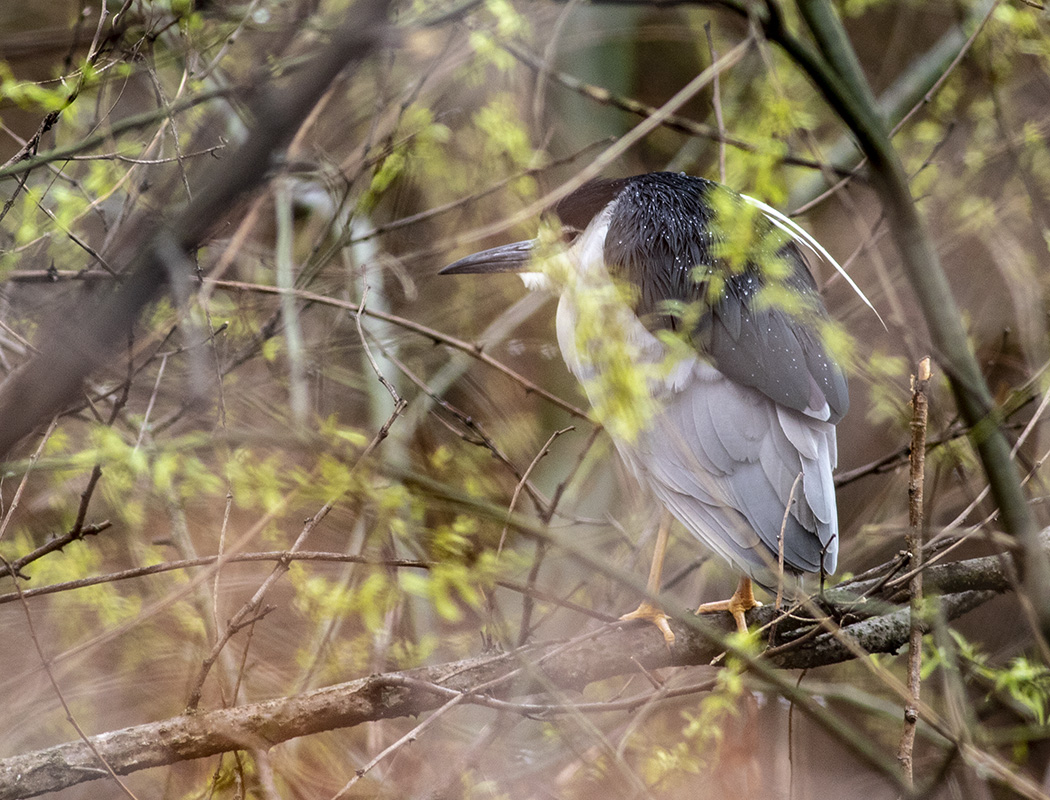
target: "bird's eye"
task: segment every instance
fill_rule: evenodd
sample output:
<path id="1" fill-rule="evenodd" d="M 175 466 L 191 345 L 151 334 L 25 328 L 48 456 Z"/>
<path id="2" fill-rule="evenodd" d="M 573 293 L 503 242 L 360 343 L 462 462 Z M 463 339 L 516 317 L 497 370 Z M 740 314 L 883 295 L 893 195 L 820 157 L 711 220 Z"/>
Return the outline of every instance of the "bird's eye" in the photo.
<path id="1" fill-rule="evenodd" d="M 561 240 L 567 245 L 572 245 L 578 238 L 582 232 L 581 230 L 572 226 L 563 225 L 561 229 Z"/>

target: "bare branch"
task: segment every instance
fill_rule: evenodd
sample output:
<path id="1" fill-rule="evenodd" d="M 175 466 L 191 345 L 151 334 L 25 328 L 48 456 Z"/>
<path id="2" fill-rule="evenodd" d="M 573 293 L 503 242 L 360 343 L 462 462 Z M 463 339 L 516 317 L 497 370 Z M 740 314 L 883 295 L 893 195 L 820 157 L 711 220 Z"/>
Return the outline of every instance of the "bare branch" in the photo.
<path id="1" fill-rule="evenodd" d="M 922 545 L 925 445 L 928 414 L 927 390 L 931 376 L 929 357 L 920 360 L 918 374 L 913 376 L 911 457 L 908 492 L 909 496 L 909 532 L 906 538 L 910 559 L 909 563 L 916 572 L 910 583 L 910 628 L 908 662 L 908 687 L 910 698 L 904 714 L 904 724 L 898 752 L 898 760 L 901 764 L 905 779 L 910 786 L 914 786 L 913 753 L 920 698 L 923 630 L 921 621 L 923 590 L 923 574 L 921 569 Z"/>
<path id="2" fill-rule="evenodd" d="M 0 454 L 4 455 L 40 421 L 56 414 L 76 395 L 83 379 L 108 359 L 115 344 L 126 334 L 140 311 L 155 298 L 170 277 L 165 253 L 175 250 L 188 253 L 200 245 L 218 221 L 224 219 L 239 199 L 262 184 L 274 155 L 286 145 L 313 106 L 346 65 L 359 63 L 375 50 L 386 15 L 387 0 L 376 0 L 355 7 L 346 24 L 332 33 L 330 44 L 296 73 L 293 80 L 279 92 L 269 85 L 259 91 L 253 109 L 255 119 L 265 119 L 267 124 L 253 125 L 243 145 L 218 164 L 210 179 L 168 226 L 156 230 L 118 287 L 90 306 L 77 321 L 51 333 L 38 356 L 11 375 L 0 389 L 0 417 L 6 421 L 0 434 Z M 34 158 L 8 168 L 13 175 Z M 162 117 L 173 111 L 162 109 Z"/>
<path id="3" fill-rule="evenodd" d="M 677 644 L 670 650 L 657 630 L 648 624 L 614 623 L 568 646 L 562 643 L 526 646 L 505 654 L 489 655 L 414 670 L 376 675 L 293 696 L 226 709 L 189 714 L 92 737 L 92 744 L 118 775 L 238 749 L 267 748 L 292 738 L 376 720 L 415 715 L 442 707 L 459 694 L 465 703 L 513 709 L 497 702 L 507 697 L 547 693 L 549 687 L 578 691 L 596 681 L 637 672 L 639 665 L 648 670 L 676 666 L 708 664 L 725 650 L 723 636 L 736 628 L 728 614 L 705 619 L 671 620 Z M 78 741 L 0 761 L 0 800 L 28 797 L 102 777 L 101 765 L 86 743 Z M 884 616 L 863 620 L 841 629 L 857 646 L 870 653 L 894 652 L 908 640 L 910 625 L 907 608 Z M 807 668 L 850 660 L 853 651 L 825 632 L 771 658 L 771 664 L 784 668 Z M 959 616 L 995 595 L 990 591 L 964 591 L 941 598 L 947 619 Z M 768 623 L 780 612 L 764 606 L 751 612 L 751 622 Z"/>

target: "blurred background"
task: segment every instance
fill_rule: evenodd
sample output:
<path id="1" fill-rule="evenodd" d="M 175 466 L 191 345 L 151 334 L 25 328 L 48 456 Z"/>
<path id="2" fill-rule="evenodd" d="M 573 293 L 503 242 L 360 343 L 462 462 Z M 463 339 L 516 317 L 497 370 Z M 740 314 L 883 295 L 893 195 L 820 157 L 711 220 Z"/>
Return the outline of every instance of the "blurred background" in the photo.
<path id="1" fill-rule="evenodd" d="M 679 5 L 420 1 L 395 6 L 395 31 L 379 54 L 336 82 L 277 163 L 265 188 L 229 212 L 196 255 L 190 292 L 151 307 L 114 361 L 89 381 L 78 404 L 23 444 L 3 473 L 0 555 L 12 562 L 64 533 L 74 542 L 23 567 L 22 590 L 102 576 L 98 584 L 18 600 L 9 574 L 0 579 L 1 758 L 76 739 L 43 662 L 89 735 L 180 714 L 197 691 L 204 709 L 285 696 L 349 679 L 577 635 L 635 607 L 637 593 L 461 504 L 423 492 L 404 475 L 422 475 L 464 495 L 532 515 L 642 581 L 659 517 L 585 414 L 586 401 L 556 349 L 553 299 L 527 293 L 516 276 L 438 277 L 439 268 L 475 250 L 536 235 L 539 204 L 746 37 L 755 37 L 746 54 L 603 170 L 606 178 L 667 169 L 716 179 L 790 214 L 842 263 L 885 320 L 885 327 L 828 264 L 810 264 L 841 335 L 836 343 L 850 374 L 852 409 L 839 428 L 840 579 L 886 562 L 905 546 L 910 375 L 931 346 L 859 154 L 838 118 L 783 50 L 765 40 L 743 2 Z M 63 148 L 62 157 L 0 182 L 0 371 L 6 376 L 129 260 L 146 230 L 186 204 L 226 152 L 265 121 L 247 113 L 253 89 L 290 78 L 355 4 L 312 0 L 77 2 L 0 3 L 0 164 Z M 1050 47 L 1045 9 L 1037 2 L 848 0 L 836 4 L 907 169 L 989 384 L 1001 406 L 1041 525 L 1043 509 L 1050 211 Z M 728 668 L 712 689 L 628 712 L 534 716 L 460 707 L 369 771 L 346 796 L 414 798 L 771 797 L 896 798 L 898 788 L 767 687 Z M 986 748 L 1047 789 L 1049 672 L 1011 594 L 993 600 L 928 640 L 923 697 Z M 138 772 L 125 780 L 140 797 L 329 797 L 420 720 L 386 720 L 294 740 L 269 749 Z M 926 493 L 928 539 L 960 542 L 953 559 L 999 552 L 1002 542 L 985 481 L 937 365 L 931 390 Z M 902 678 L 904 656 L 869 659 L 796 674 L 801 685 L 892 762 L 902 719 L 901 701 L 877 670 Z M 915 774 L 943 798 L 1013 797 L 1017 790 L 975 768 L 954 743 L 920 725 Z M 200 667 L 231 619 L 273 571 L 274 560 L 143 572 L 154 565 L 287 549 L 332 500 L 300 549 L 329 556 L 295 563 L 265 594 L 266 615 L 236 631 L 202 682 Z M 737 576 L 675 527 L 664 578 L 683 609 L 730 594 Z M 611 699 L 649 687 L 642 674 L 588 686 L 586 700 Z M 698 666 L 658 675 L 672 687 L 702 682 L 717 670 Z M 116 785 L 94 782 L 56 794 L 64 798 L 118 796 Z M 786 25 L 799 26 L 793 4 L 783 4 Z"/>

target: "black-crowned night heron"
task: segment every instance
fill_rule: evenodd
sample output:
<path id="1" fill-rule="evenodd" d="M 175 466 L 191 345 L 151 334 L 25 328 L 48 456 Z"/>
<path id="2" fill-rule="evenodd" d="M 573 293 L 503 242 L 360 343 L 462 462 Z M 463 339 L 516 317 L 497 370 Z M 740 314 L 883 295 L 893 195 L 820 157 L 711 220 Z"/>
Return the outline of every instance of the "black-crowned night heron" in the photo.
<path id="1" fill-rule="evenodd" d="M 471 255 L 443 269 L 442 274 L 529 272 L 527 283 L 559 290 L 557 337 L 567 366 L 581 381 L 595 411 L 630 470 L 694 536 L 745 574 L 731 600 L 702 605 L 697 612 L 731 611 L 741 631 L 746 630 L 745 612 L 756 605 L 750 581 L 776 588 L 785 575 L 835 571 L 838 551 L 838 525 L 832 471 L 837 461 L 835 425 L 848 410 L 847 380 L 826 346 L 828 319 L 799 245 L 831 258 L 806 232 L 770 207 L 705 179 L 672 173 L 655 173 L 620 179 L 591 181 L 570 194 L 553 208 L 561 235 L 501 246 Z M 648 584 L 649 594 L 658 592 L 669 520 L 663 515 Z M 673 642 L 664 612 L 645 601 L 628 617 L 649 619 Z"/>

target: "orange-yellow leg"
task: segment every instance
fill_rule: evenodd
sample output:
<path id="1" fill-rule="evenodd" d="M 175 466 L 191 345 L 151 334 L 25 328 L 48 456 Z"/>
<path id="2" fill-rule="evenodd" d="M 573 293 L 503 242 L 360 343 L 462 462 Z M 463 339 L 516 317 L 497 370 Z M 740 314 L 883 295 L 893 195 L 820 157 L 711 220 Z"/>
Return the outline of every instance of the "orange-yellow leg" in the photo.
<path id="1" fill-rule="evenodd" d="M 671 518 L 669 513 L 664 512 L 661 518 L 652 562 L 647 585 L 647 594 L 656 595 L 660 590 L 662 574 L 662 568 L 668 541 Z M 622 616 L 621 620 L 643 619 L 652 623 L 660 630 L 668 646 L 674 645 L 675 637 L 668 624 L 669 616 L 646 598 L 636 610 Z"/>
<path id="2" fill-rule="evenodd" d="M 743 633 L 747 633 L 747 626 L 745 612 L 762 604 L 755 600 L 752 589 L 752 583 L 750 579 L 742 576 L 733 597 L 727 600 L 707 603 L 702 604 L 697 610 L 697 614 L 727 611 L 731 613 L 735 620 L 738 630 Z"/>

